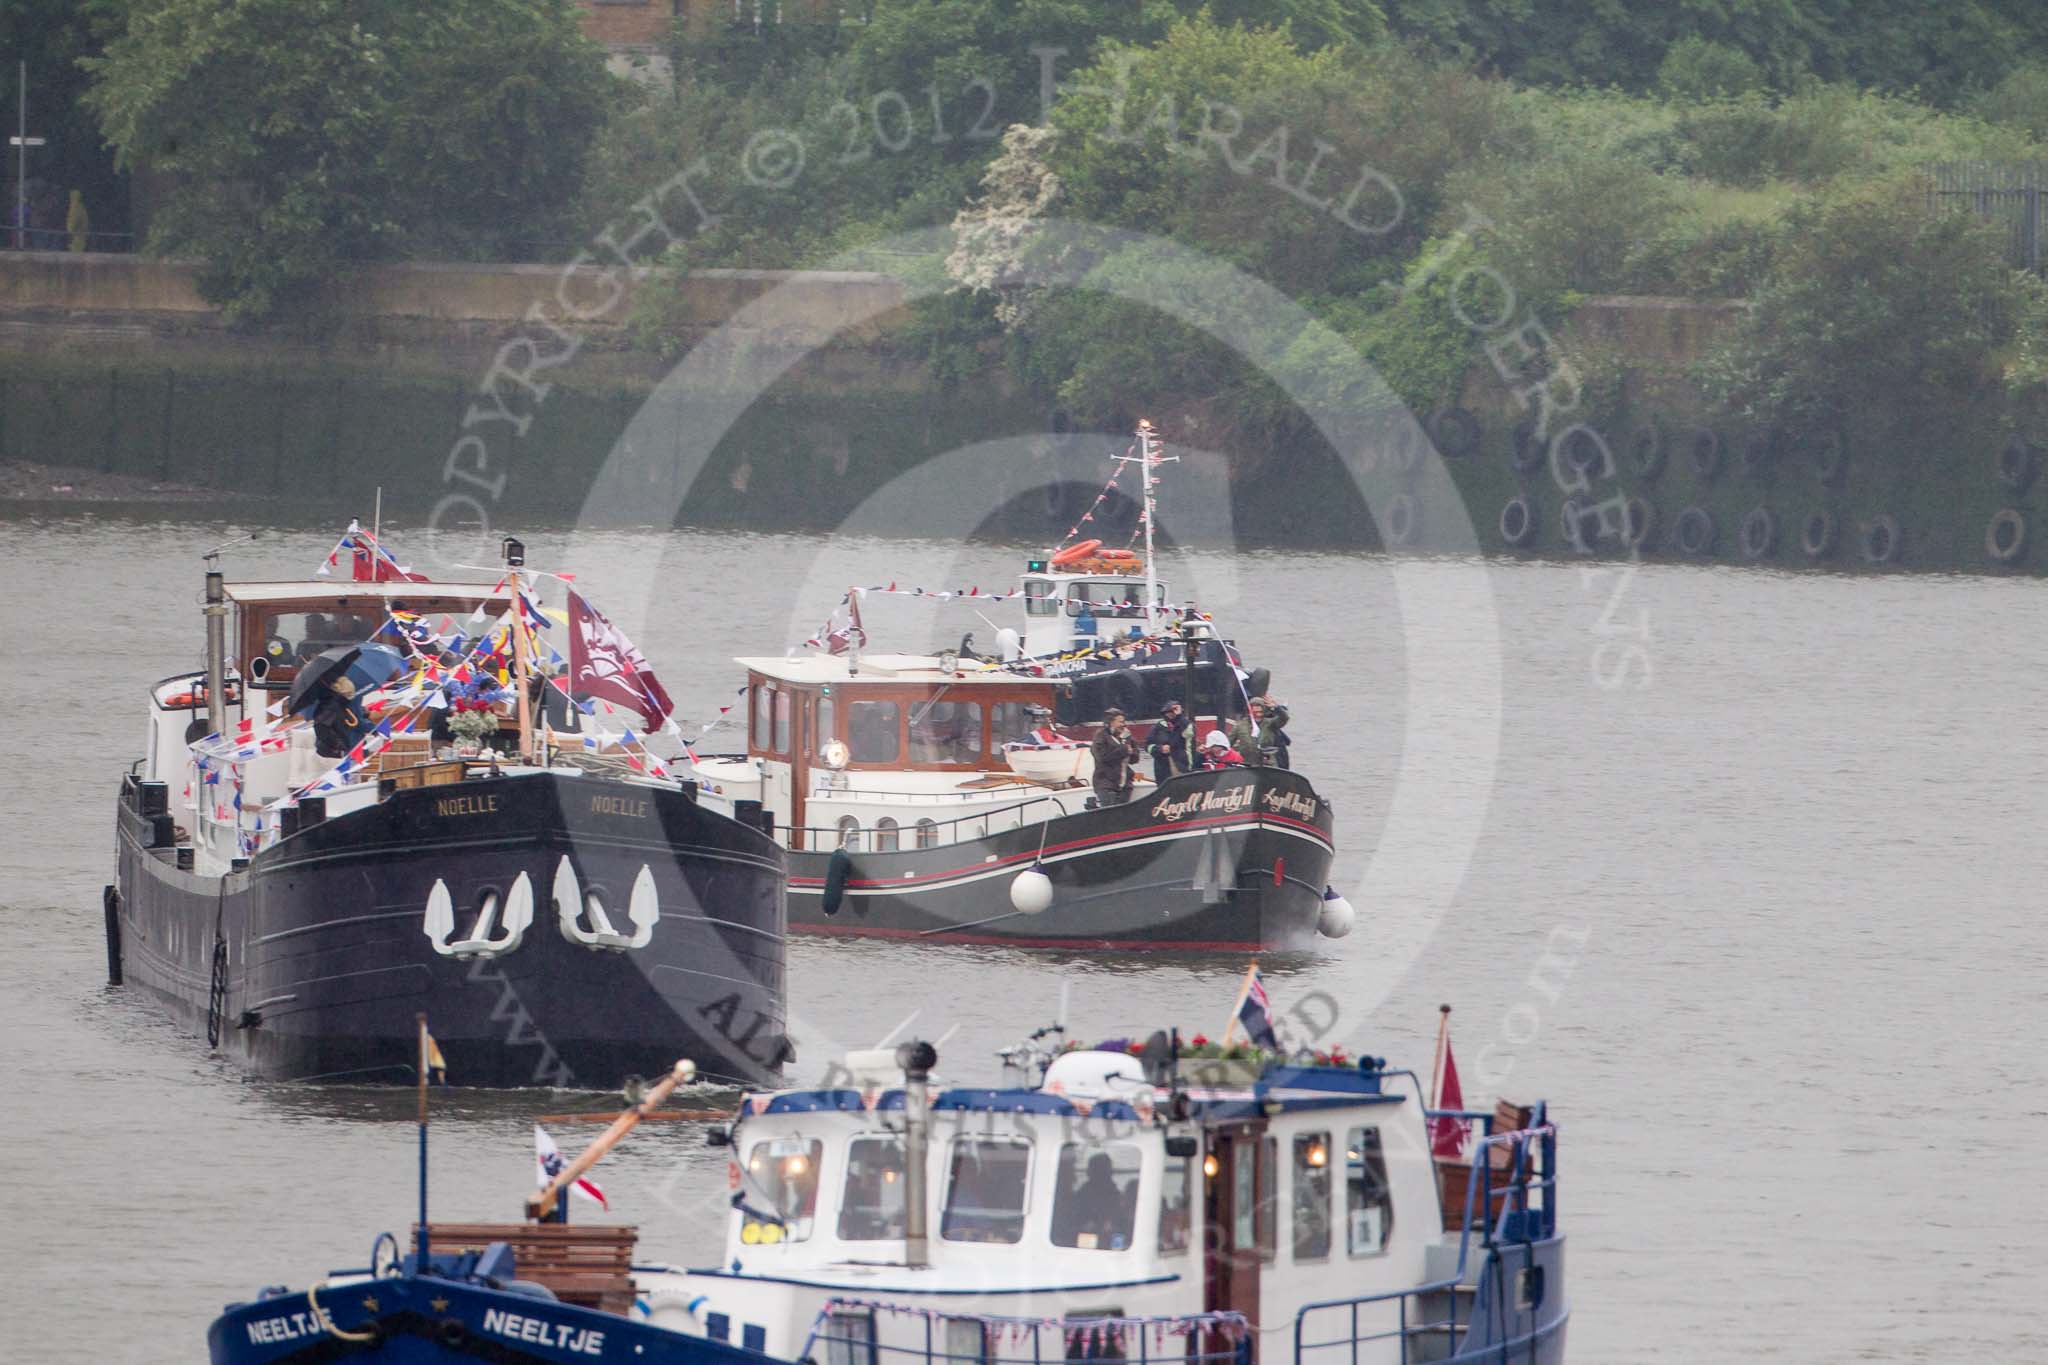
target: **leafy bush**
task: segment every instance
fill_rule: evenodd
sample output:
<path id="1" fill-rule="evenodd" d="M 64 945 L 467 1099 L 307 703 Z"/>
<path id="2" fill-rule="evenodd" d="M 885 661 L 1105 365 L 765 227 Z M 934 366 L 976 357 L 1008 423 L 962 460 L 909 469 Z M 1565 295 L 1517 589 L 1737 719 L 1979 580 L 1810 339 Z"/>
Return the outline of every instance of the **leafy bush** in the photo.
<path id="1" fill-rule="evenodd" d="M 2016 68 L 1996 85 L 1982 92 L 1969 102 L 1969 111 L 1990 123 L 2016 130 L 2036 141 L 2048 141 L 2048 64 L 2033 62 Z"/>
<path id="2" fill-rule="evenodd" d="M 1568 290 L 1615 293 L 1639 288 L 1650 247 L 1667 229 L 1677 209 L 1673 183 L 1638 163 L 1614 155 L 1568 152 L 1532 162 L 1494 162 L 1468 168 L 1452 179 L 1450 198 L 1477 207 L 1493 225 L 1487 231 L 1487 253 L 1520 295 L 1553 296 Z"/>
<path id="3" fill-rule="evenodd" d="M 456 0 L 425 7 L 394 0 L 248 0 L 228 8 L 210 0 L 136 0 L 103 57 L 86 62 L 94 83 L 86 98 L 125 165 L 147 162 L 169 185 L 152 226 L 153 249 L 201 257 L 200 288 L 233 319 L 254 319 L 286 306 L 312 304 L 347 262 L 398 257 L 519 258 L 532 240 L 558 235 L 568 219 L 589 140 L 618 92 L 598 49 L 580 36 L 569 0 Z"/>
<path id="4" fill-rule="evenodd" d="M 1966 214 L 1929 213 L 1921 184 L 1911 177 L 1859 185 L 1797 206 L 1788 215 L 1770 275 L 1755 299 L 1755 310 L 1734 338 L 1702 362 L 1699 378 L 1722 407 L 1762 426 L 1811 427 L 1836 422 L 1852 410 L 1879 414 L 1905 425 L 1983 389 L 1998 370 L 1998 352 L 2012 341 L 2022 291 L 2002 257 L 1994 228 Z"/>
<path id="5" fill-rule="evenodd" d="M 1763 87 L 1763 72 L 1756 62 L 1740 49 L 1694 35 L 1683 38 L 1667 49 L 1657 71 L 1656 88 L 1667 98 L 1683 100 L 1734 97 Z"/>

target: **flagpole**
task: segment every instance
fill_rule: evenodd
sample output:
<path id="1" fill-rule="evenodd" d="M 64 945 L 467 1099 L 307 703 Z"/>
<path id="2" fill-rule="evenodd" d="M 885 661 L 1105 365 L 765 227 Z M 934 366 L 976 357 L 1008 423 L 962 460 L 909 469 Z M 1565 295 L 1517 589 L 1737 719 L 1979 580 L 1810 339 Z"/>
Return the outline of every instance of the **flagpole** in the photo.
<path id="1" fill-rule="evenodd" d="M 1447 1040 L 1448 1017 L 1453 1007 L 1447 1003 L 1440 1005 L 1440 1021 L 1433 1059 L 1431 1093 L 1428 1107 L 1437 1109 L 1440 1096 L 1443 1071 L 1442 1063 Z"/>
<path id="2" fill-rule="evenodd" d="M 1227 1047 L 1237 1024 L 1241 1007 L 1248 993 L 1258 968 L 1258 963 L 1255 958 L 1248 967 L 1232 1006 L 1226 1028 L 1219 1046 Z"/>
<path id="3" fill-rule="evenodd" d="M 429 1048 L 429 1038 L 426 1013 L 416 1013 L 418 1061 L 418 1219 L 416 1268 L 423 1270 L 428 1264 L 430 1234 L 428 1224 L 428 1110 L 427 1087 Z"/>

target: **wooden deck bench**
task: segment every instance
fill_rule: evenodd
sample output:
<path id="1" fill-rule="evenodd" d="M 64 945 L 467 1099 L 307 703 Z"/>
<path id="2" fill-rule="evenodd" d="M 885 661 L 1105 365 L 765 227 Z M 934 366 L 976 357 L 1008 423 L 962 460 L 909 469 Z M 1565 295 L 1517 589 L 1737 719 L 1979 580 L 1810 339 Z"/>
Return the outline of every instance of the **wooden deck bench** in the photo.
<path id="1" fill-rule="evenodd" d="M 431 1250 L 438 1255 L 482 1250 L 492 1242 L 505 1242 L 514 1253 L 518 1278 L 545 1286 L 563 1302 L 619 1314 L 629 1313 L 635 1295 L 629 1274 L 638 1230 L 626 1225 L 534 1223 L 497 1224 L 430 1223 Z"/>
<path id="2" fill-rule="evenodd" d="M 1439 1188 L 1443 1224 L 1446 1231 L 1459 1231 L 1463 1228 L 1469 1190 L 1473 1177 L 1473 1166 L 1469 1161 L 1441 1159 L 1435 1161 Z M 1488 1162 L 1492 1170 L 1493 1208 L 1475 1207 L 1475 1219 L 1485 1224 L 1498 1216 L 1504 1203 L 1503 1193 L 1513 1169 L 1514 1151 L 1509 1144 L 1498 1144 L 1486 1148 Z M 1496 1134 L 1524 1129 L 1533 1121 L 1533 1109 L 1503 1100 L 1496 1104 L 1490 1132 Z M 1478 1198 L 1482 1204 L 1487 1201 L 1483 1188 Z"/>

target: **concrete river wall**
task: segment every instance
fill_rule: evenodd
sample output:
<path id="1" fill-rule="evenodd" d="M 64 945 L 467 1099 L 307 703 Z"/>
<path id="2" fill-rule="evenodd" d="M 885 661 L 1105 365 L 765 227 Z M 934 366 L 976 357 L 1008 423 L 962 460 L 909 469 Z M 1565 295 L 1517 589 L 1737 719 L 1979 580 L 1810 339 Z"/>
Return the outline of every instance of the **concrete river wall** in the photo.
<path id="1" fill-rule="evenodd" d="M 490 484 L 494 521 L 577 516 L 587 491 L 677 356 L 696 347 L 698 397 L 737 413 L 683 500 L 683 521 L 763 527 L 834 527 L 888 480 L 945 451 L 1017 437 L 987 453 L 984 483 L 962 497 L 993 509 L 981 529 L 1033 539 L 1063 533 L 1102 488 L 1108 439 L 1059 435 L 1065 417 L 1000 373 L 953 388 L 934 383 L 918 351 L 897 281 L 871 274 L 698 271 L 681 281 L 656 336 L 633 321 L 646 272 L 508 265 L 406 264 L 360 270 L 319 331 L 232 328 L 199 296 L 192 265 L 108 255 L 0 252 L 0 459 L 77 466 L 355 509 L 379 486 L 390 509 L 423 516 L 451 493 Z M 1858 425 L 1801 442 L 1713 417 L 1686 371 L 1741 315 L 1741 305 L 1603 298 L 1582 304 L 1559 337 L 1585 374 L 1586 403 L 1538 440 L 1517 390 L 1486 364 L 1472 368 L 1457 406 L 1424 416 L 1484 551 L 1501 555 L 1671 558 L 1800 566 L 2032 571 L 2043 495 L 2035 475 L 2044 453 L 2005 435 L 1991 412 L 1910 434 Z M 1457 509 L 1427 506 L 1418 490 L 1376 527 L 1339 462 L 1325 451 L 1271 452 L 1227 489 L 1237 535 L 1264 542 L 1444 548 Z M 513 396 L 499 411 L 518 438 L 472 454 L 471 478 L 452 477 L 486 389 Z M 652 508 L 676 493 L 668 450 L 629 453 Z M 1113 534 L 1135 510 L 1114 493 L 1098 515 Z M 1370 452 L 1399 471 L 1409 454 Z M 756 395 L 754 375 L 780 374 Z"/>

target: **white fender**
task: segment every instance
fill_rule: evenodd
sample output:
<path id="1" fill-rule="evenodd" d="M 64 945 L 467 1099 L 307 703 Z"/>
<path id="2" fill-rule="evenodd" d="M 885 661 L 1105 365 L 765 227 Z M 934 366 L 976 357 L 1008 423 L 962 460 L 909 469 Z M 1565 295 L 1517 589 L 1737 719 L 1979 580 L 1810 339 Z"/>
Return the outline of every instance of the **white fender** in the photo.
<path id="1" fill-rule="evenodd" d="M 1350 902 L 1327 886 L 1318 919 L 1318 932 L 1323 936 L 1335 939 L 1345 937 L 1355 925 L 1356 913 Z"/>

